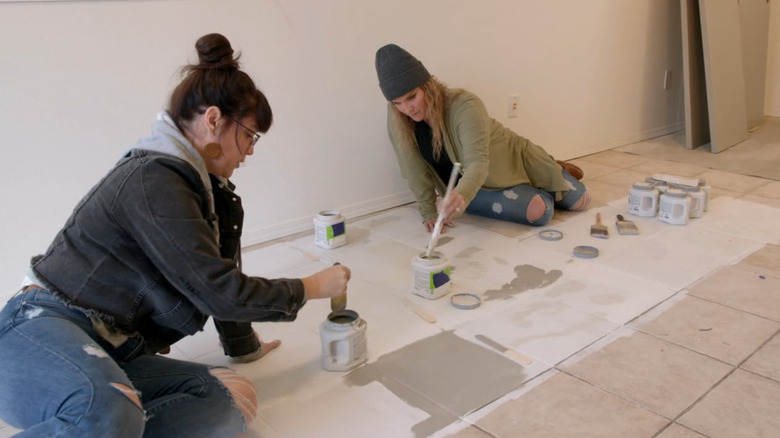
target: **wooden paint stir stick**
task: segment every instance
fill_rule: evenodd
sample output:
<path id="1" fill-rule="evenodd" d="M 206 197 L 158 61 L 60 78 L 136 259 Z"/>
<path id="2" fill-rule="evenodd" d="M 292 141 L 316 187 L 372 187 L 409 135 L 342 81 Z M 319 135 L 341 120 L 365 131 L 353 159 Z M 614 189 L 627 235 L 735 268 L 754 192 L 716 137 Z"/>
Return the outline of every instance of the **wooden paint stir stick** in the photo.
<path id="1" fill-rule="evenodd" d="M 443 210 L 440 209 L 432 234 L 426 253 L 426 257 L 430 257 L 437 243 L 442 228 L 444 217 Z M 453 189 L 461 164 L 458 162 L 454 163 L 444 197 L 442 203 L 450 195 Z"/>

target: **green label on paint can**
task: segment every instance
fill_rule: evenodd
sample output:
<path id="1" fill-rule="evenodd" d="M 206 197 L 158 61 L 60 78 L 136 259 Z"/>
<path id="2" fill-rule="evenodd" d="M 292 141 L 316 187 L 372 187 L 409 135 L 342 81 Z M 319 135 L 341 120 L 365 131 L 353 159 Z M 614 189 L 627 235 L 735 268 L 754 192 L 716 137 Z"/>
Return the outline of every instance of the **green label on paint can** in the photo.
<path id="1" fill-rule="evenodd" d="M 429 289 L 434 290 L 450 281 L 450 266 L 441 271 L 435 272 L 431 272 L 429 275 Z"/>
<path id="2" fill-rule="evenodd" d="M 346 230 L 345 222 L 341 222 L 327 226 L 327 240 L 329 241 L 337 237 L 341 236 L 345 234 Z"/>

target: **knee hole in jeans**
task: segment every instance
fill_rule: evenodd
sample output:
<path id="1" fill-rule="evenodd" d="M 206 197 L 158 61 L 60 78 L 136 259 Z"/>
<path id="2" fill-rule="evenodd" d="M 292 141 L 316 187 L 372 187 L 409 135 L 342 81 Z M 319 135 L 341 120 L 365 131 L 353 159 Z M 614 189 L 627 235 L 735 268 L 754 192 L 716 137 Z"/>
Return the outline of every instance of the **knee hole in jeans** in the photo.
<path id="1" fill-rule="evenodd" d="M 585 191 L 582 196 L 570 209 L 570 210 L 575 211 L 581 211 L 587 208 L 591 200 L 590 192 L 586 191 Z"/>
<path id="2" fill-rule="evenodd" d="M 534 195 L 531 199 L 528 204 L 526 215 L 527 220 L 532 223 L 540 219 L 545 214 L 547 210 L 547 206 L 543 198 L 539 195 Z"/>
<path id="3" fill-rule="evenodd" d="M 143 407 L 139 397 L 138 392 L 131 388 L 126 385 L 118 383 L 110 383 L 111 386 L 119 391 L 128 398 L 141 409 L 143 409 Z"/>
<path id="4" fill-rule="evenodd" d="M 247 424 L 251 424 L 255 420 L 257 412 L 258 404 L 256 389 L 254 385 L 250 380 L 227 368 L 215 368 L 208 371 L 222 383 L 229 392 L 233 399 L 237 407 L 245 417 Z"/>

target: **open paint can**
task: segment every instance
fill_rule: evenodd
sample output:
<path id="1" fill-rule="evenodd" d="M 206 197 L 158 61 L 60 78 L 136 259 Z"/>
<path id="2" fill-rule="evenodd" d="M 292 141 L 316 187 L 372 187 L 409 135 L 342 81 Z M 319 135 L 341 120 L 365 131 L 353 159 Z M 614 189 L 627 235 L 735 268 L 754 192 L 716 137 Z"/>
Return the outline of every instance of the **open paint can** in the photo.
<path id="1" fill-rule="evenodd" d="M 425 252 L 421 253 L 412 260 L 413 274 L 413 293 L 428 299 L 437 299 L 449 293 L 452 288 L 452 284 L 450 276 L 451 268 L 447 260 L 441 252 L 433 251 L 429 257 Z"/>
<path id="2" fill-rule="evenodd" d="M 314 243 L 318 246 L 327 249 L 333 249 L 347 244 L 345 218 L 339 211 L 333 210 L 325 210 L 319 212 L 317 216 L 313 219 L 314 227 Z"/>
<path id="3" fill-rule="evenodd" d="M 345 309 L 331 312 L 325 321 L 320 324 L 319 328 L 322 346 L 322 354 L 321 363 L 324 370 L 331 371 L 348 371 L 367 361 L 367 342 L 366 335 L 367 323 L 353 310 Z"/>

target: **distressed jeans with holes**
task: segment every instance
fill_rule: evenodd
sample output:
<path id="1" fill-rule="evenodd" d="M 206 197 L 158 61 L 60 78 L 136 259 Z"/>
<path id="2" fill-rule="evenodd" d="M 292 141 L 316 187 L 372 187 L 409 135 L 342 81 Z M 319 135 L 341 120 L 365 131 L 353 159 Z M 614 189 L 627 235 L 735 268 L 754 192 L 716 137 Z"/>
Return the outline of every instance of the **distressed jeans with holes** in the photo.
<path id="1" fill-rule="evenodd" d="M 245 420 L 227 391 L 209 371 L 206 365 L 175 360 L 156 355 L 141 355 L 125 363 L 111 357 L 122 353 L 115 350 L 93 330 L 91 320 L 80 311 L 70 308 L 46 290 L 34 289 L 14 296 L 0 312 L 0 418 L 13 427 L 24 430 L 17 437 L 208 437 L 232 437 L 246 429 Z M 138 391 L 144 408 L 137 406 L 116 384 Z"/>
<path id="2" fill-rule="evenodd" d="M 562 174 L 570 189 L 562 199 L 556 202 L 550 193 L 527 184 L 523 184 L 499 190 L 480 190 L 468 206 L 466 210 L 469 214 L 512 222 L 520 223 L 526 225 L 541 226 L 546 224 L 552 219 L 555 208 L 568 210 L 572 208 L 584 195 L 587 190 L 583 183 L 572 176 L 566 171 L 562 169 Z M 532 222 L 528 221 L 527 216 L 528 207 L 531 200 L 536 195 L 540 195 L 546 206 L 545 213 L 538 219 Z"/>

